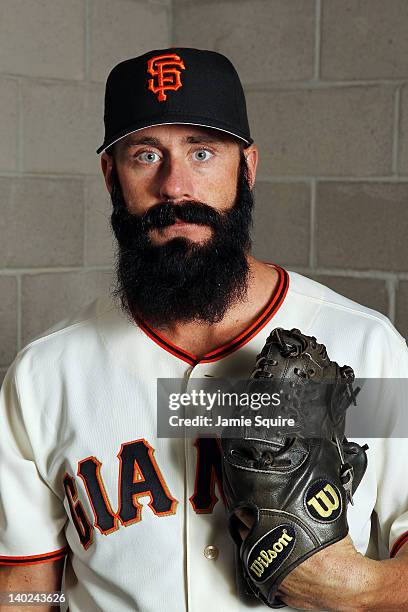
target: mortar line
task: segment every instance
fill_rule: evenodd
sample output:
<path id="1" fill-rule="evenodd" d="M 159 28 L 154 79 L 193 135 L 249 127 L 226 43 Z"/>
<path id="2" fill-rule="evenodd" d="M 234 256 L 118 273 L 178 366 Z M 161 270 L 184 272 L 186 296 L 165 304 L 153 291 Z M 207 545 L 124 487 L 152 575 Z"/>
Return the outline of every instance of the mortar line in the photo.
<path id="1" fill-rule="evenodd" d="M 113 272 L 113 267 L 104 265 L 99 266 L 97 265 L 90 266 L 54 267 L 44 267 L 28 268 L 24 267 L 18 268 L 0 268 L 0 276 L 14 276 L 18 274 L 36 275 L 39 274 L 53 274 L 73 272 L 80 272 L 80 273 L 104 271 L 109 272 Z"/>
<path id="2" fill-rule="evenodd" d="M 321 78 L 318 80 L 293 80 L 281 81 L 259 82 L 244 82 L 243 84 L 247 93 L 265 93 L 279 91 L 284 92 L 318 90 L 319 91 L 352 88 L 363 88 L 387 87 L 389 88 L 403 85 L 408 81 L 400 78 L 393 80 L 392 79 L 364 80 L 322 80 Z"/>
<path id="3" fill-rule="evenodd" d="M 24 141 L 23 136 L 23 129 L 24 125 L 23 118 L 23 108 L 22 79 L 18 79 L 17 84 L 18 89 L 17 92 L 17 111 L 18 115 L 17 124 L 17 140 L 16 144 L 17 152 L 17 171 L 16 176 L 21 176 L 23 169 L 23 149 L 24 151 L 23 145 Z"/>
<path id="4" fill-rule="evenodd" d="M 267 82 L 249 82 L 243 81 L 244 88 L 248 91 L 270 91 L 275 89 L 288 90 L 295 89 L 302 90 L 310 88 L 317 89 L 323 89 L 349 87 L 362 86 L 360 87 L 391 86 L 400 86 L 408 83 L 408 79 L 400 77 L 386 79 L 382 78 L 374 79 L 336 80 L 320 80 L 316 81 L 314 78 L 308 79 L 279 80 Z M 44 84 L 75 84 L 79 85 L 83 84 L 83 79 L 68 78 L 64 78 L 52 76 L 34 76 L 27 74 L 5 72 L 1 72 L 1 78 L 16 80 L 22 78 L 29 82 Z M 88 82 L 92 85 L 104 86 L 104 80 L 90 79 L 89 77 Z M 89 3 L 92 0 L 84 0 Z M 90 35 L 92 28 L 89 28 Z"/>
<path id="5" fill-rule="evenodd" d="M 57 173 L 30 172 L 29 172 L 22 171 L 25 178 L 41 179 L 45 178 L 55 180 L 67 179 L 71 180 L 73 179 L 82 180 L 87 177 L 99 177 L 103 180 L 99 173 L 91 174 L 85 174 L 65 173 L 61 172 Z M 17 178 L 21 176 L 21 173 L 16 171 L 2 171 L 0 174 L 0 178 Z"/>
<path id="6" fill-rule="evenodd" d="M 17 287 L 17 306 L 16 310 L 17 322 L 17 353 L 21 349 L 22 339 L 22 279 L 20 274 L 16 275 Z"/>
<path id="7" fill-rule="evenodd" d="M 322 266 L 312 269 L 306 266 L 289 266 L 287 268 L 302 274 L 325 275 L 340 277 L 355 278 L 366 279 L 381 280 L 386 281 L 390 279 L 404 280 L 408 280 L 408 272 L 398 272 L 375 270 L 356 270 L 341 268 L 326 268 Z"/>
<path id="8" fill-rule="evenodd" d="M 85 25 L 84 32 L 85 36 L 84 47 L 84 66 L 85 80 L 90 81 L 90 64 L 91 42 L 91 11 L 90 0 L 85 0 Z"/>
<path id="9" fill-rule="evenodd" d="M 398 278 L 394 276 L 387 279 L 386 283 L 389 301 L 388 316 L 392 323 L 395 323 L 396 313 L 396 294 L 398 286 Z"/>
<path id="10" fill-rule="evenodd" d="M 399 139 L 400 117 L 400 109 L 401 91 L 401 87 L 397 87 L 395 94 L 394 105 L 393 130 L 393 139 L 392 162 L 392 171 L 394 175 L 398 175 L 399 165 Z"/>
<path id="11" fill-rule="evenodd" d="M 170 2 L 168 12 L 169 30 L 170 46 L 174 45 L 175 43 L 174 21 L 174 4 L 173 0 L 170 0 Z"/>
<path id="12" fill-rule="evenodd" d="M 309 265 L 312 270 L 316 267 L 316 246 L 315 242 L 316 238 L 316 198 L 317 185 L 315 179 L 313 179 L 310 185 L 310 227 L 309 238 L 310 242 L 309 261 Z"/>
<path id="13" fill-rule="evenodd" d="M 83 267 L 85 267 L 87 262 L 88 230 L 88 204 L 89 186 L 89 182 L 86 178 L 83 182 L 83 199 L 82 197 L 83 203 L 82 202 L 83 210 Z"/>
<path id="14" fill-rule="evenodd" d="M 408 176 L 397 176 L 393 175 L 383 176 L 331 176 L 313 176 L 314 179 L 319 182 L 332 182 L 343 183 L 347 182 L 354 183 L 404 183 L 408 182 Z M 279 175 L 273 176 L 260 174 L 258 173 L 257 178 L 257 182 L 274 183 L 278 182 L 291 183 L 310 182 L 311 177 L 306 175 Z"/>
<path id="15" fill-rule="evenodd" d="M 310 183 L 312 178 L 319 182 L 336 182 L 341 183 L 346 182 L 363 183 L 367 182 L 374 183 L 403 183 L 408 182 L 408 175 L 366 176 L 350 176 L 316 175 L 312 177 L 309 175 L 277 175 L 273 176 L 264 174 L 257 173 L 257 182 L 274 183 L 278 182 L 291 183 Z M 22 173 L 25 178 L 59 180 L 66 179 L 70 180 L 74 179 L 79 180 L 83 180 L 89 177 L 94 178 L 98 177 L 103 180 L 99 173 L 95 172 L 95 174 L 89 173 L 84 174 L 57 172 L 53 173 L 37 172 L 23 172 L 18 171 L 0 171 L 0 178 L 20 178 Z"/>
<path id="16" fill-rule="evenodd" d="M 314 51 L 315 55 L 314 68 L 314 81 L 320 81 L 321 63 L 321 21 L 322 13 L 321 0 L 316 0 L 315 7 L 315 44 Z"/>

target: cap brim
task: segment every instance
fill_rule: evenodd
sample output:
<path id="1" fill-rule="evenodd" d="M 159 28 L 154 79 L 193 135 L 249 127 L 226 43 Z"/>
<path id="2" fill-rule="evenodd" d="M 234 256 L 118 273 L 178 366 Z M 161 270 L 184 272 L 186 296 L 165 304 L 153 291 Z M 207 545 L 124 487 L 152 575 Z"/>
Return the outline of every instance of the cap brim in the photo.
<path id="1" fill-rule="evenodd" d="M 112 138 L 104 142 L 102 146 L 97 149 L 96 153 L 99 154 L 103 152 L 108 148 L 112 146 L 117 142 L 129 135 L 149 127 L 155 127 L 161 125 L 189 125 L 221 131 L 241 140 L 249 146 L 254 142 L 252 138 L 246 138 L 234 132 L 224 128 L 213 125 L 211 125 L 189 121 L 179 121 L 176 120 L 172 121 L 166 121 L 155 123 L 150 123 L 134 129 L 130 129 L 112 137 Z"/>

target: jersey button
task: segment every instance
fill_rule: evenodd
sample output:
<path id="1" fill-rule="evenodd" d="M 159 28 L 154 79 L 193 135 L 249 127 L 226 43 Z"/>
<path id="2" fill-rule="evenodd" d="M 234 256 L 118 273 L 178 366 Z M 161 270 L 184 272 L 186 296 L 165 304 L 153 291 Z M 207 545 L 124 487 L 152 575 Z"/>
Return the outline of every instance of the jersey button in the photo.
<path id="1" fill-rule="evenodd" d="M 218 548 L 212 545 L 209 545 L 204 548 L 204 556 L 209 560 L 215 560 L 218 556 L 219 553 Z"/>

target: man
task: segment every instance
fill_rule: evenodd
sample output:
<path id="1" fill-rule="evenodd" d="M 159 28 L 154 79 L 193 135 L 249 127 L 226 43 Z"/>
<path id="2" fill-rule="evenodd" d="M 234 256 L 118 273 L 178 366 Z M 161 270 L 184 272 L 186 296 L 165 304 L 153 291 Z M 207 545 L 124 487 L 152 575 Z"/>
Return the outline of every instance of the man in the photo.
<path id="1" fill-rule="evenodd" d="M 105 140 L 100 149 L 102 169 L 113 203 L 112 226 L 118 241 L 117 284 L 114 298 L 101 298 L 22 349 L 6 375 L 1 398 L 0 510 L 1 591 L 57 590 L 61 580 L 63 556 L 68 555 L 64 584 L 71 612 L 143 610 L 238 612 L 266 608 L 261 602 L 240 596 L 235 583 L 232 543 L 227 532 L 222 493 L 219 447 L 213 439 L 170 439 L 157 437 L 156 388 L 157 378 L 181 379 L 187 391 L 198 377 L 247 377 L 271 329 L 297 327 L 326 345 L 331 359 L 351 365 L 358 377 L 408 377 L 406 344 L 384 316 L 356 304 L 299 275 L 251 257 L 249 231 L 258 152 L 250 136 L 243 92 L 236 72 L 228 60 L 219 54 L 191 49 L 165 49 L 118 64 L 108 78 L 105 102 Z M 408 552 L 404 542 L 408 537 L 408 491 L 404 485 L 408 446 L 395 439 L 372 439 L 370 444 L 368 469 L 348 513 L 350 536 L 311 557 L 290 574 L 281 585 L 280 596 L 288 604 L 296 608 L 338 610 L 398 610 L 408 608 Z M 364 556 L 371 542 L 371 514 L 378 516 L 380 551 L 392 552 L 392 560 L 374 561 Z"/>

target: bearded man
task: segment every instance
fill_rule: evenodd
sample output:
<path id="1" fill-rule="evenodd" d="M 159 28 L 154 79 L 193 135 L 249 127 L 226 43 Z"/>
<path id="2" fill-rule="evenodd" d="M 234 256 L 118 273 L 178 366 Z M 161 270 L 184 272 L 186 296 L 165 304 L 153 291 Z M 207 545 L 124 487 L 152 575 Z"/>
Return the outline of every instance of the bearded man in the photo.
<path id="1" fill-rule="evenodd" d="M 408 377 L 408 360 L 405 342 L 385 317 L 353 302 L 300 275 L 255 259 L 251 254 L 250 232 L 258 151 L 250 135 L 242 86 L 230 61 L 219 53 L 182 48 L 159 50 L 119 63 L 107 78 L 105 103 L 105 140 L 100 148 L 102 169 L 112 201 L 112 227 L 118 243 L 116 288 L 112 296 L 103 296 L 22 349 L 6 375 L 1 400 L 0 491 L 0 583 L 2 591 L 59 591 L 66 556 L 64 591 L 71 612 L 115 611 L 232 612 L 266 608 L 257 598 L 241 593 L 235 579 L 233 544 L 227 531 L 223 498 L 220 448 L 214 438 L 162 438 L 157 435 L 156 390 L 158 378 L 180 379 L 187 391 L 197 378 L 246 377 L 272 328 L 298 328 L 324 342 L 334 360 L 351 365 L 358 377 Z M 408 488 L 401 489 L 408 459 L 407 445 L 387 438 L 370 441 L 369 465 L 348 512 L 350 535 L 306 560 L 282 582 L 279 595 L 292 608 L 338 610 L 397 610 L 408 608 Z M 377 561 L 365 555 L 374 545 L 371 517 L 378 519 Z M 242 513 L 242 538 L 252 524 Z"/>

